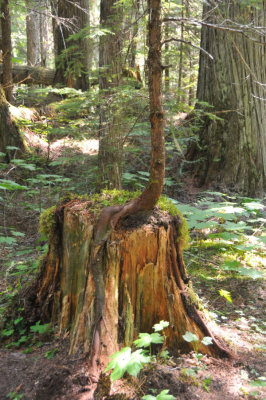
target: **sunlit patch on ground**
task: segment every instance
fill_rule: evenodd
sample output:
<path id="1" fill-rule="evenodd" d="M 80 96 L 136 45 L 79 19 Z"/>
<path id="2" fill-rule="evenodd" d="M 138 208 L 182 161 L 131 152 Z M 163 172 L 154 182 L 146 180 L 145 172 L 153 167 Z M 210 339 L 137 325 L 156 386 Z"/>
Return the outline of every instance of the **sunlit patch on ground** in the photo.
<path id="1" fill-rule="evenodd" d="M 53 160 L 63 155 L 67 151 L 80 152 L 87 155 L 95 155 L 98 153 L 99 145 L 99 141 L 96 139 L 87 139 L 76 141 L 70 138 L 64 137 L 66 138 L 59 139 L 50 144 L 40 136 L 37 135 L 28 130 L 24 131 L 24 137 L 29 147 L 34 147 L 36 152 L 36 150 L 40 151 L 43 156 L 47 157 L 49 152 L 49 158 Z"/>

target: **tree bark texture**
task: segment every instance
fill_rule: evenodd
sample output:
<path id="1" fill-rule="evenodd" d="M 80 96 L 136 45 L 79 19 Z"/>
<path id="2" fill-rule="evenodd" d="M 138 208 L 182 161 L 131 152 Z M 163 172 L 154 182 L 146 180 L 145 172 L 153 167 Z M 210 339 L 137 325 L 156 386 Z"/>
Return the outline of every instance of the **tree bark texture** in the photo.
<path id="1" fill-rule="evenodd" d="M 11 37 L 11 23 L 9 5 L 9 0 L 1 0 L 1 17 L 2 39 L 2 48 L 3 70 L 3 76 L 2 80 L 6 98 L 8 102 L 13 102 L 13 94 L 12 71 L 12 57 L 11 50 L 12 52 Z"/>
<path id="2" fill-rule="evenodd" d="M 196 333 L 200 339 L 210 334 L 203 321 L 193 299 L 192 290 L 186 282 L 186 273 L 182 255 L 182 223 L 179 216 L 174 217 L 157 209 L 151 212 L 138 214 L 125 219 L 113 232 L 98 256 L 104 272 L 101 283 L 95 281 L 95 274 L 91 261 L 95 244 L 94 232 L 95 228 L 95 217 L 90 213 L 91 201 L 73 200 L 57 208 L 54 215 L 56 222 L 54 233 L 50 239 L 49 252 L 43 263 L 34 296 L 26 308 L 31 310 L 35 307 L 35 319 L 40 317 L 42 321 L 52 321 L 58 325 L 61 334 L 70 331 L 70 353 L 74 353 L 81 349 L 85 352 L 93 351 L 92 343 L 99 341 L 100 351 L 98 355 L 101 361 L 107 361 L 109 356 L 121 346 L 130 345 L 140 332 L 151 332 L 153 325 L 163 319 L 171 322 L 167 332 L 168 348 L 175 352 L 179 349 L 190 351 L 192 347 L 181 337 L 187 330 Z M 103 313 L 98 337 L 97 291 L 98 284 L 104 292 Z M 209 354 L 227 355 L 214 341 L 214 345 L 206 347 L 200 343 L 199 351 Z"/>
<path id="3" fill-rule="evenodd" d="M 56 67 L 55 83 L 60 83 L 69 87 L 73 87 L 77 89 L 86 90 L 89 88 L 90 52 L 89 41 L 85 36 L 69 40 L 69 36 L 82 30 L 89 29 L 90 18 L 89 15 L 89 0 L 80 0 L 75 2 L 64 0 L 58 0 L 57 5 L 52 10 L 57 17 L 53 22 L 54 24 L 54 37 L 55 45 Z M 84 36 L 86 33 L 84 30 Z"/>
<path id="4" fill-rule="evenodd" d="M 27 13 L 26 20 L 26 24 L 27 46 L 27 66 L 37 66 L 40 62 L 40 11 L 38 7 L 39 2 L 35 0 L 36 1 L 30 0 L 26 0 Z"/>
<path id="5" fill-rule="evenodd" d="M 48 17 L 44 11 L 45 11 L 50 8 L 49 7 L 48 0 L 41 0 L 40 3 L 41 3 L 41 7 L 42 13 L 40 13 L 40 22 L 39 26 L 40 36 L 40 63 L 42 67 L 46 67 L 49 55 L 48 56 L 49 46 L 49 22 Z"/>
<path id="6" fill-rule="evenodd" d="M 122 189 L 123 148 L 123 133 L 121 127 L 121 122 L 123 117 L 121 113 L 122 106 L 119 102 L 118 96 L 115 89 L 119 86 L 122 75 L 122 20 L 123 18 L 121 6 L 117 6 L 115 0 L 101 0 L 100 13 L 101 28 L 110 30 L 112 32 L 100 37 L 99 50 L 99 87 L 101 92 L 100 105 L 99 137 L 98 172 L 98 189 L 106 188 L 110 189 L 113 188 Z"/>
<path id="7" fill-rule="evenodd" d="M 205 118 L 199 133 L 199 148 L 192 146 L 188 153 L 188 158 L 192 160 L 203 159 L 196 164 L 195 171 L 201 185 L 214 184 L 221 188 L 225 186 L 251 196 L 256 195 L 261 195 L 266 186 L 266 146 L 265 123 L 266 118 L 265 95 L 266 69 L 265 65 L 266 53 L 265 49 L 266 31 L 261 37 L 252 31 L 250 40 L 240 33 L 229 32 L 206 26 L 202 26 L 201 47 L 209 52 L 215 58 L 212 60 L 201 52 L 197 95 L 197 99 L 202 102 L 207 102 L 214 107 L 206 110 L 213 113 L 224 120 Z M 204 16 L 207 22 L 214 23 L 221 23 L 225 19 L 261 27 L 265 27 L 266 5 L 265 1 L 259 2 L 257 8 L 249 6 L 245 7 L 238 1 L 225 0 L 221 2 L 214 1 L 204 4 Z M 257 43 L 255 39 L 262 43 Z"/>
<path id="8" fill-rule="evenodd" d="M 24 143 L 20 135 L 19 130 L 15 123 L 12 120 L 9 110 L 9 105 L 5 98 L 5 94 L 3 89 L 0 84 L 0 152 L 5 153 L 7 161 L 10 161 L 18 151 L 11 150 L 7 149 L 7 146 L 17 147 L 20 151 L 24 152 L 25 148 Z"/>

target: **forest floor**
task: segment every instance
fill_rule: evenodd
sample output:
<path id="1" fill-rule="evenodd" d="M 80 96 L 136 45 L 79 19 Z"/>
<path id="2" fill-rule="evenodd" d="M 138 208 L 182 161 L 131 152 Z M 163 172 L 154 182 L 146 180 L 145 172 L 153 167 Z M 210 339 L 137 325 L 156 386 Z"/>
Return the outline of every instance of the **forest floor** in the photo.
<path id="1" fill-rule="evenodd" d="M 147 368 L 143 369 L 138 378 L 127 377 L 113 383 L 109 399 L 140 399 L 145 395 L 157 396 L 162 390 L 167 390 L 178 400 L 229 400 L 246 399 L 265 400 L 265 343 L 264 339 L 265 319 L 265 285 L 260 276 L 239 276 L 233 273 L 222 274 L 213 269 L 217 255 L 212 252 L 194 237 L 193 248 L 185 253 L 185 258 L 194 288 L 207 311 L 208 324 L 212 330 L 232 352 L 234 356 L 231 360 L 213 358 L 196 352 L 170 357 L 163 362 L 155 362 Z M 23 337 L 23 323 L 18 342 L 5 341 L 0 350 L 0 400 L 12 399 L 37 400 L 88 400 L 93 398 L 91 393 L 95 386 L 91 381 L 88 369 L 87 355 L 79 353 L 72 356 L 68 354 L 69 345 L 68 336 L 60 337 L 55 332 L 47 334 L 39 332 L 35 325 L 30 338 Z M 8 303 L 31 278 L 30 268 L 36 268 L 38 258 L 47 250 L 47 245 L 38 232 L 39 209 L 52 205 L 61 194 L 60 190 L 55 191 L 57 178 L 55 170 L 43 171 L 37 166 L 39 175 L 34 176 L 40 182 L 37 190 L 28 193 L 26 202 L 25 196 L 17 191 L 5 198 L 1 208 L 7 237 L 13 237 L 14 241 L 0 241 L 0 285 L 1 305 Z M 79 172 L 81 167 L 85 173 L 90 166 L 91 158 L 97 154 L 97 142 L 94 138 L 77 142 L 73 149 L 73 142 L 63 139 L 58 140 L 49 145 L 29 129 L 26 133 L 26 139 L 29 145 L 43 154 L 49 154 L 49 161 L 55 169 L 59 158 L 64 157 L 64 164 L 59 164 L 58 168 L 66 181 L 72 180 L 75 171 L 76 186 L 81 185 L 84 175 Z M 180 189 L 181 195 L 176 199 L 194 207 L 199 191 L 187 181 Z M 7 177 L 22 183 L 26 173 L 16 170 L 12 171 L 9 167 Z M 51 182 L 49 186 L 42 185 L 42 175 Z M 20 326 L 22 319 L 16 318 L 12 326 Z M 76 158 L 80 159 L 78 168 L 75 163 Z M 265 266 L 265 259 L 257 263 Z M 218 294 L 222 288 L 224 295 Z M 247 220 L 245 215 L 242 222 Z"/>

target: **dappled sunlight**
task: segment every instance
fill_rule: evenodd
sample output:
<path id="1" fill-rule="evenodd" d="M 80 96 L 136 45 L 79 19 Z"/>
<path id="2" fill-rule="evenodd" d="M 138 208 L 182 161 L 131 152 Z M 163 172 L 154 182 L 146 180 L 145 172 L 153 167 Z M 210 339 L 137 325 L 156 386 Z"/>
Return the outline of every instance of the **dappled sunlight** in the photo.
<path id="1" fill-rule="evenodd" d="M 83 154 L 90 155 L 95 155 L 98 153 L 99 143 L 98 139 L 92 139 L 74 140 L 70 138 L 64 138 L 54 141 L 50 144 L 39 135 L 34 134 L 34 133 L 27 129 L 24 133 L 24 137 L 26 141 L 28 146 L 42 153 L 42 155 L 47 157 L 49 152 L 49 158 L 54 160 L 63 155 L 66 150 L 75 153 L 79 152 Z"/>

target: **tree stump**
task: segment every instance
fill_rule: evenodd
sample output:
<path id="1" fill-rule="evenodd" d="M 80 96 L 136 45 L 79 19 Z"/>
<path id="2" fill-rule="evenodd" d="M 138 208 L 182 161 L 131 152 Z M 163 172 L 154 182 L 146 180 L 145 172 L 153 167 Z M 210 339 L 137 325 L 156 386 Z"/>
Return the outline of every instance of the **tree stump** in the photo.
<path id="1" fill-rule="evenodd" d="M 101 361 L 105 363 L 111 354 L 124 346 L 130 346 L 140 332 L 151 332 L 153 325 L 161 320 L 169 321 L 169 326 L 166 330 L 168 349 L 175 353 L 179 349 L 184 352 L 192 350 L 191 345 L 183 340 L 182 336 L 187 331 L 197 334 L 200 339 L 211 334 L 197 309 L 196 297 L 187 278 L 182 255 L 182 250 L 187 232 L 186 224 L 183 218 L 177 214 L 173 215 L 156 207 L 153 211 L 140 213 L 124 218 L 111 233 L 98 256 L 104 272 L 103 276 L 104 304 L 99 337 L 95 337 L 98 322 L 95 310 L 95 281 L 91 263 L 94 235 L 97 218 L 92 210 L 96 208 L 90 200 L 73 200 L 44 212 L 41 222 L 42 229 L 49 233 L 49 252 L 43 261 L 35 289 L 36 296 L 31 298 L 37 312 L 36 317 L 45 322 L 50 321 L 58 325 L 59 333 L 70 332 L 70 353 L 74 353 L 81 348 L 85 352 L 92 352 L 91 343 L 98 343 Z M 200 343 L 198 350 L 203 353 L 223 356 L 228 354 L 213 338 L 215 343 L 207 347 Z"/>

